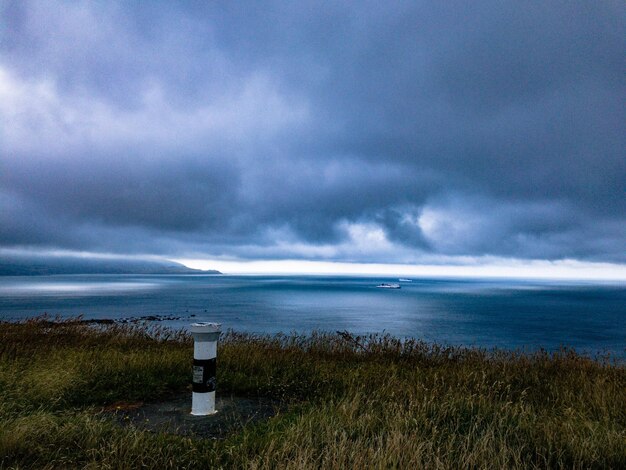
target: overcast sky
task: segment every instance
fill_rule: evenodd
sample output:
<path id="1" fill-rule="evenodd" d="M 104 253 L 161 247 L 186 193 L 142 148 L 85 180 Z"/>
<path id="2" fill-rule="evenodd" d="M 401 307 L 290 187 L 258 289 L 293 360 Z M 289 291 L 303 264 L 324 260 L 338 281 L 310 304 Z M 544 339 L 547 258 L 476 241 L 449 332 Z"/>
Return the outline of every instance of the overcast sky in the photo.
<path id="1" fill-rule="evenodd" d="M 528 260 L 626 263 L 626 88 L 625 59 L 626 5 L 621 1 L 325 2 L 321 1 L 73 2 L 0 0 L 0 249 L 53 250 L 160 256 L 177 259 L 294 260 L 410 264 L 479 264 L 502 260 Z"/>

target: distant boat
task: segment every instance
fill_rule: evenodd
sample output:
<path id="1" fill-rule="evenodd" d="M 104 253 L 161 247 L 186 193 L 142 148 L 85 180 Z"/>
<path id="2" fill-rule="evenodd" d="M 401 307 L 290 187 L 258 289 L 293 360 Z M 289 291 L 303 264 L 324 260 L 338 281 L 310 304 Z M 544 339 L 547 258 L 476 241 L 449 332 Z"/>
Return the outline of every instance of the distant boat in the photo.
<path id="1" fill-rule="evenodd" d="M 394 283 L 381 283 L 380 285 L 376 286 L 377 288 L 392 289 L 399 289 L 402 287 L 398 284 Z"/>
<path id="2" fill-rule="evenodd" d="M 399 277 L 399 282 L 412 282 L 412 279 L 400 278 Z"/>

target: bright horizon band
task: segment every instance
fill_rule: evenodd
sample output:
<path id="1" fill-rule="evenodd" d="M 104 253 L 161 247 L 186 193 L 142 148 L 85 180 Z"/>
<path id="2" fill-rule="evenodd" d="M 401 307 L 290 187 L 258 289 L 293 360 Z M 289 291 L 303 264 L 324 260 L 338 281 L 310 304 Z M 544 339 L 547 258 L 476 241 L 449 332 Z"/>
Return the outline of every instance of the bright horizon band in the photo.
<path id="1" fill-rule="evenodd" d="M 433 264 L 417 264 L 413 265 L 403 264 L 356 263 L 300 260 L 267 260 L 259 261 L 181 258 L 172 259 L 194 269 L 216 269 L 226 274 L 299 274 L 356 275 L 436 277 L 495 277 L 504 278 L 604 280 L 626 281 L 626 266 L 621 264 L 584 262 L 573 260 L 545 261 L 541 260 L 506 260 L 472 264 L 455 265 Z"/>

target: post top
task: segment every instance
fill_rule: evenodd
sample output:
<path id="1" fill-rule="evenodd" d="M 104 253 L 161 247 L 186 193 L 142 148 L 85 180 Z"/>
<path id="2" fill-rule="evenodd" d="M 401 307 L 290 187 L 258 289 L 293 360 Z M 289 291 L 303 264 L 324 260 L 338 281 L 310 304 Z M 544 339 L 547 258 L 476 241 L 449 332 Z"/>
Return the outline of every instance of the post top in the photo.
<path id="1" fill-rule="evenodd" d="M 206 333 L 221 332 L 221 323 L 201 322 L 192 324 L 190 329 L 191 333 Z"/>

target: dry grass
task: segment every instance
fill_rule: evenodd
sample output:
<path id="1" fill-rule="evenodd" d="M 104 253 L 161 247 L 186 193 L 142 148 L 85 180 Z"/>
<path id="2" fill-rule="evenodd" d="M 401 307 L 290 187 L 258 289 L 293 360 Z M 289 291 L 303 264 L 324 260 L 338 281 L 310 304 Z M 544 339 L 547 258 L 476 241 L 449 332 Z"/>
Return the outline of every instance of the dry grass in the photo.
<path id="1" fill-rule="evenodd" d="M 188 388 L 192 347 L 189 336 L 164 329 L 114 325 L 88 326 L 75 321 L 56 323 L 46 319 L 33 319 L 22 324 L 0 324 L 0 468 L 393 468 L 626 468 L 626 370 L 608 358 L 586 358 L 568 350 L 528 355 L 497 351 L 445 347 L 387 337 L 354 337 L 346 333 L 303 336 L 256 336 L 228 333 L 221 339 L 218 370 L 220 392 L 278 397 L 290 405 L 290 410 L 220 441 L 202 440 L 119 427 L 98 410 L 117 401 L 151 401 Z"/>

